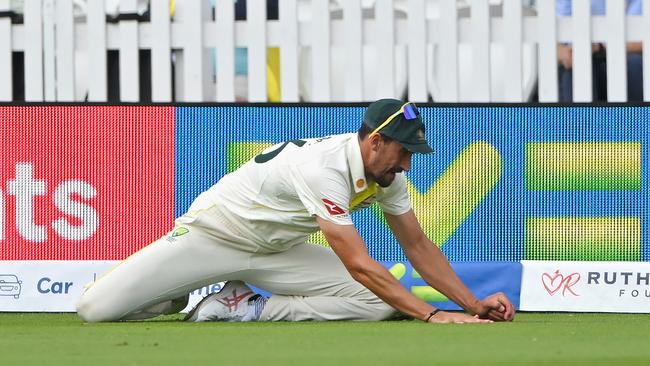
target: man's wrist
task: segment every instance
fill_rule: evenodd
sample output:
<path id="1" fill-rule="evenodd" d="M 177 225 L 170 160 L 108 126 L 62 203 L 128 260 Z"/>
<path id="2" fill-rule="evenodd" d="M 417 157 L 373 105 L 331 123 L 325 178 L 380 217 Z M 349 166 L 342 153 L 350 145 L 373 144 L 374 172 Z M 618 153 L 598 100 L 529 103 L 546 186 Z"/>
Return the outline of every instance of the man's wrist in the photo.
<path id="1" fill-rule="evenodd" d="M 436 309 L 427 314 L 427 315 L 424 319 L 423 318 L 424 322 L 429 322 L 437 313 L 441 311 L 441 309 Z"/>
<path id="2" fill-rule="evenodd" d="M 481 300 L 476 299 L 468 310 L 472 315 L 477 315 L 481 316 L 486 315 L 489 309 L 488 308 Z"/>

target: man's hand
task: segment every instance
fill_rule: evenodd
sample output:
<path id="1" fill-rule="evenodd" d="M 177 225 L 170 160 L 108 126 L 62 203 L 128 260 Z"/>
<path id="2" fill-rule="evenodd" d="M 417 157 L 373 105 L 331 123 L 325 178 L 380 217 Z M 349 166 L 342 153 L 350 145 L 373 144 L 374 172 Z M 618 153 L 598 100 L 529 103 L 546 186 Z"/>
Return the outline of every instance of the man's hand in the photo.
<path id="1" fill-rule="evenodd" d="M 482 319 L 489 319 L 495 321 L 513 321 L 515 314 L 515 310 L 513 305 L 507 297 L 502 293 L 500 292 L 487 297 L 480 301 L 481 311 L 477 312 L 477 315 Z"/>
<path id="2" fill-rule="evenodd" d="M 458 324 L 469 323 L 492 323 L 494 320 L 486 319 L 481 319 L 478 315 L 474 316 L 469 315 L 464 313 L 456 313 L 440 311 L 431 317 L 428 322 L 431 323 L 454 323 Z"/>

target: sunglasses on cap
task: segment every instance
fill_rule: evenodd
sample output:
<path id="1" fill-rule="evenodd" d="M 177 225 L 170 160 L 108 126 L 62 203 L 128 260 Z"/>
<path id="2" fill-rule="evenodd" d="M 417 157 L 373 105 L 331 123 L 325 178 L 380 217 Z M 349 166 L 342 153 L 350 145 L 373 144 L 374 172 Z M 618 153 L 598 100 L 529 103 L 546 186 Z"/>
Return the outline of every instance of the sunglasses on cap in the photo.
<path id="1" fill-rule="evenodd" d="M 419 115 L 419 111 L 414 103 L 408 102 L 403 104 L 399 110 L 391 115 L 375 129 L 371 132 L 370 137 L 377 133 L 399 115 L 403 113 L 405 120 L 412 120 L 416 119 Z"/>

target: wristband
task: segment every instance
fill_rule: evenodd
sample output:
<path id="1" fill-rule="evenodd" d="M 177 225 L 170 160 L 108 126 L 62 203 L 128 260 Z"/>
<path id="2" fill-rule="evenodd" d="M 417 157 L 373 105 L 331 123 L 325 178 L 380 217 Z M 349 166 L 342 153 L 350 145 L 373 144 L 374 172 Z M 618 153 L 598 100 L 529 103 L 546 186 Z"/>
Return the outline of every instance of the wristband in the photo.
<path id="1" fill-rule="evenodd" d="M 436 314 L 440 311 L 441 311 L 441 309 L 437 309 L 429 313 L 425 320 L 425 322 L 429 322 L 430 319 Z"/>

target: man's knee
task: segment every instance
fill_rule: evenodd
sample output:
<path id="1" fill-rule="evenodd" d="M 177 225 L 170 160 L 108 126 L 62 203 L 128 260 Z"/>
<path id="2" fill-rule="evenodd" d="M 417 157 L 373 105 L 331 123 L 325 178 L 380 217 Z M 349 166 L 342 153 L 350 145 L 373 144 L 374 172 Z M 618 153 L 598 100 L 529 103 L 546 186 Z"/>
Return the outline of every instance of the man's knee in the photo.
<path id="1" fill-rule="evenodd" d="M 81 319 L 87 322 L 93 322 L 116 321 L 121 319 L 124 315 L 125 309 L 123 305 L 123 300 L 117 293 L 107 297 L 105 292 L 99 291 L 95 288 L 91 287 L 86 290 L 77 302 L 76 307 L 77 313 Z"/>
<path id="2" fill-rule="evenodd" d="M 152 318 L 164 314 L 174 314 L 179 312 L 187 306 L 189 299 L 189 294 L 175 299 L 163 301 L 149 306 L 141 310 L 125 308 L 124 303 L 114 296 L 109 299 L 98 296 L 94 293 L 88 291 L 81 296 L 76 305 L 77 313 L 80 318 L 86 322 L 96 322 L 126 320 L 138 320 Z"/>
<path id="3" fill-rule="evenodd" d="M 78 301 L 76 305 L 77 314 L 83 321 L 88 322 L 95 322 L 108 321 L 113 320 L 108 313 L 104 303 L 98 299 L 91 296 L 90 297 L 87 290 L 81 297 Z"/>

